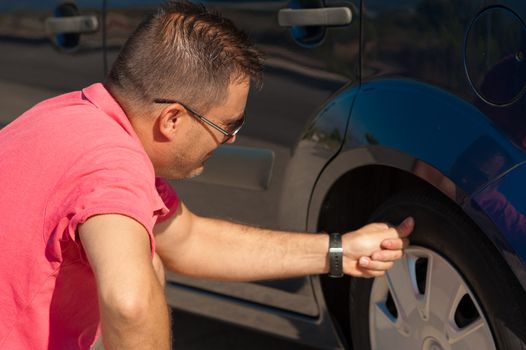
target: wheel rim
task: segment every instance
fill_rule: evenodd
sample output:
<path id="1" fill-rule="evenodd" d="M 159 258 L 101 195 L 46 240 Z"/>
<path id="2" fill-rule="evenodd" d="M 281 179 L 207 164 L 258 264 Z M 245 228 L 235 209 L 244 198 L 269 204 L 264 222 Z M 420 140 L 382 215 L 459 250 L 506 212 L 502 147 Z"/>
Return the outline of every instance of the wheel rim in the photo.
<path id="1" fill-rule="evenodd" d="M 369 306 L 369 325 L 372 350 L 393 349 L 452 350 L 495 350 L 496 348 L 490 327 L 476 298 L 459 272 L 445 259 L 433 251 L 423 247 L 413 246 L 405 250 L 404 256 L 383 277 L 374 279 Z"/>

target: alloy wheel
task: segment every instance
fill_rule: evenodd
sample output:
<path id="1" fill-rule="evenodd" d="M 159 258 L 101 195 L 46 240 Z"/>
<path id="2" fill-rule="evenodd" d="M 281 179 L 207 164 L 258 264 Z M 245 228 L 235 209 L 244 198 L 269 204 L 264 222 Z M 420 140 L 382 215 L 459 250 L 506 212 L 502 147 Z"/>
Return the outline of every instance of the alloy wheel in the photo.
<path id="1" fill-rule="evenodd" d="M 460 350 L 495 350 L 496 348 L 491 329 L 475 296 L 462 276 L 445 258 L 433 251 L 424 247 L 412 246 L 405 251 L 405 255 L 383 277 L 375 279 L 372 286 L 369 308 L 369 324 L 371 349 Z"/>

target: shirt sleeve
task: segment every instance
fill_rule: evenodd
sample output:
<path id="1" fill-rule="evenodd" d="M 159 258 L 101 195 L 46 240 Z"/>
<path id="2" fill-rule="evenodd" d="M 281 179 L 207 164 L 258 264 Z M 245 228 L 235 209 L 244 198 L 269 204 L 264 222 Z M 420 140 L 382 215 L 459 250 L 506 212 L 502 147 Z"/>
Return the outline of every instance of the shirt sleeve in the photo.
<path id="1" fill-rule="evenodd" d="M 179 205 L 180 201 L 178 195 L 169 182 L 164 179 L 160 178 L 156 178 L 156 187 L 157 191 L 163 202 L 168 211 L 160 214 L 157 219 L 156 223 L 160 223 L 168 219 L 174 215 Z"/>
<path id="2" fill-rule="evenodd" d="M 68 196 L 74 200 L 67 206 L 70 218 L 68 232 L 72 239 L 78 242 L 77 227 L 94 215 L 109 214 L 118 214 L 128 216 L 141 224 L 146 230 L 149 235 L 152 255 L 155 249 L 155 242 L 153 234 L 153 229 L 157 216 L 162 215 L 168 212 L 155 187 L 155 176 L 148 163 L 138 155 L 130 152 L 124 156 L 116 157 L 106 151 L 104 156 L 98 155 L 89 161 L 83 161 L 86 165 L 82 167 L 73 178 L 72 196 Z"/>

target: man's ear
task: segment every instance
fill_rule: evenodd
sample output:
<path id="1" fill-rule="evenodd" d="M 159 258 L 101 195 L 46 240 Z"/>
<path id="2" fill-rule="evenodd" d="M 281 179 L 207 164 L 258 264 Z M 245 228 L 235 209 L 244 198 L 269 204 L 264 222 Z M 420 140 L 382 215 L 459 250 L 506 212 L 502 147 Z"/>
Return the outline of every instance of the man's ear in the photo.
<path id="1" fill-rule="evenodd" d="M 183 121 L 181 117 L 186 114 L 186 110 L 178 104 L 171 104 L 166 106 L 166 108 L 162 109 L 157 118 L 157 124 L 158 132 L 164 137 L 169 140 L 173 139 L 177 130 L 180 126 Z"/>

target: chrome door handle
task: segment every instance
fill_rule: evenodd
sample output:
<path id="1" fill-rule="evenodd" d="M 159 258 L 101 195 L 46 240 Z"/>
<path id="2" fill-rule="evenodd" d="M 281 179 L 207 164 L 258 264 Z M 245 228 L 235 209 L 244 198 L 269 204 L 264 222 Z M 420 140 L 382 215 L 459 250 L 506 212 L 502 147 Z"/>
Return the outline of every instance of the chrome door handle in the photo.
<path id="1" fill-rule="evenodd" d="M 332 7 L 330 8 L 300 9 L 281 9 L 278 14 L 278 21 L 279 25 L 284 27 L 299 26 L 324 26 L 324 27 L 349 25 L 352 21 L 352 13 L 350 8 L 346 7 Z"/>
<path id="2" fill-rule="evenodd" d="M 87 16 L 57 17 L 50 17 L 45 20 L 45 27 L 47 32 L 52 35 L 64 33 L 76 33 L 80 34 L 87 33 L 92 33 L 97 31 L 99 27 L 99 22 L 97 16 L 93 15 L 89 15 Z"/>

